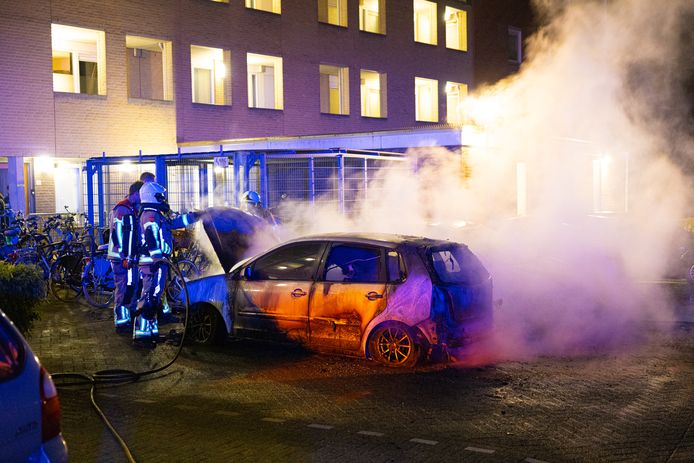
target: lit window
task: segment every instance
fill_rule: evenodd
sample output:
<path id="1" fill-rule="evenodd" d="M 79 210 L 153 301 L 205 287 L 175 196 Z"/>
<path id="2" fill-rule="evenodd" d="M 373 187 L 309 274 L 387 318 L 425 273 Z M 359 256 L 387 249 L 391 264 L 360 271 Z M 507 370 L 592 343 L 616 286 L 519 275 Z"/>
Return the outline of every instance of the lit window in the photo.
<path id="1" fill-rule="evenodd" d="M 214 2 L 225 3 L 229 3 L 229 0 L 210 0 Z"/>
<path id="2" fill-rule="evenodd" d="M 326 65 L 320 65 L 320 107 L 321 113 L 336 114 L 340 114 L 344 115 L 349 114 L 349 88 L 348 84 L 349 78 L 349 72 L 347 67 L 341 67 Z"/>
<path id="3" fill-rule="evenodd" d="M 347 27 L 348 24 L 347 19 L 347 0 L 318 0 L 318 21 L 339 26 Z"/>
<path id="4" fill-rule="evenodd" d="M 245 0 L 245 4 L 246 8 L 248 8 L 260 10 L 278 14 L 281 14 L 281 0 Z"/>
<path id="5" fill-rule="evenodd" d="M 414 0 L 413 6 L 414 12 L 414 41 L 433 45 L 437 45 L 437 6 L 435 2 L 423 0 Z"/>
<path id="6" fill-rule="evenodd" d="M 387 95 L 386 74 L 373 71 L 361 70 L 360 74 L 361 110 L 361 115 L 365 117 L 387 117 Z"/>
<path id="7" fill-rule="evenodd" d="M 447 123 L 460 125 L 463 121 L 462 112 L 462 101 L 467 95 L 468 88 L 465 84 L 453 82 L 446 82 L 446 97 L 447 115 L 446 119 Z"/>
<path id="8" fill-rule="evenodd" d="M 248 107 L 253 108 L 283 109 L 283 81 L 282 58 L 248 53 L 247 58 L 248 90 Z"/>
<path id="9" fill-rule="evenodd" d="M 509 61 L 518 64 L 520 64 L 522 60 L 522 37 L 521 30 L 513 27 L 508 27 L 508 57 Z"/>
<path id="10" fill-rule="evenodd" d="M 127 65 L 128 81 L 128 97 L 161 100 L 173 100 L 172 51 L 171 42 L 148 38 L 130 36 L 126 36 Z"/>
<path id="11" fill-rule="evenodd" d="M 446 48 L 463 51 L 467 51 L 467 13 L 466 11 L 446 6 L 444 15 L 446 28 Z"/>
<path id="12" fill-rule="evenodd" d="M 80 93 L 94 95 L 106 95 L 105 33 L 102 31 L 52 24 L 51 29 L 53 76 L 53 91 L 60 92 Z"/>
<path id="13" fill-rule="evenodd" d="M 231 105 L 231 66 L 230 51 L 221 49 L 191 45 L 192 94 L 194 104 L 198 103 L 218 105 Z"/>
<path id="14" fill-rule="evenodd" d="M 385 0 L 359 0 L 359 23 L 360 30 L 373 33 L 384 34 L 386 33 L 386 19 Z"/>
<path id="15" fill-rule="evenodd" d="M 438 80 L 415 77 L 415 87 L 416 117 L 416 121 L 433 122 L 438 122 Z"/>

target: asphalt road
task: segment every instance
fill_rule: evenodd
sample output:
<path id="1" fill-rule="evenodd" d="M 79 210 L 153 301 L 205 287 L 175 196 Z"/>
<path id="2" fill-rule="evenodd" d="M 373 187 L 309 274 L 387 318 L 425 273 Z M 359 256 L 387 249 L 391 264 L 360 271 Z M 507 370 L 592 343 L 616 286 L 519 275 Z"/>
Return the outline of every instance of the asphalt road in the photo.
<path id="1" fill-rule="evenodd" d="M 387 462 L 392 461 L 519 462 L 610 461 L 694 462 L 694 324 L 683 323 L 671 328 L 648 326 L 634 341 L 606 352 L 597 351 L 575 358 L 544 357 L 522 362 L 506 362 L 479 368 L 463 368 L 452 365 L 428 364 L 411 371 L 390 370 L 365 360 L 314 354 L 295 347 L 246 341 L 231 341 L 217 348 L 185 348 L 176 363 L 158 376 L 119 386 L 100 385 L 94 397 L 139 461 Z M 80 304 L 52 304 L 45 307 L 29 341 L 49 372 L 92 372 L 109 368 L 140 370 L 164 365 L 175 353 L 175 347 L 163 345 L 152 350 L 132 348 L 127 338 L 113 333 L 108 310 L 96 310 Z M 62 386 L 59 390 L 63 411 L 63 432 L 74 462 L 126 462 L 122 450 L 91 407 L 88 386 Z"/>

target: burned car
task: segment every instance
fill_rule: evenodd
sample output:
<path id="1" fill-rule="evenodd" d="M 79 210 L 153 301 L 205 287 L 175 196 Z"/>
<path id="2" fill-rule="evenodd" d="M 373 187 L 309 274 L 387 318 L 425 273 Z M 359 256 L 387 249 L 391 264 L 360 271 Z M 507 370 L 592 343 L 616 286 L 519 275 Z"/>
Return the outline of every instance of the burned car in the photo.
<path id="1" fill-rule="evenodd" d="M 191 319 L 187 333 L 194 342 L 212 343 L 230 335 L 237 337 L 253 337 L 298 342 L 313 350 L 368 357 L 389 366 L 402 367 L 413 366 L 426 354 L 445 352 L 447 347 L 462 347 L 489 332 L 492 324 L 492 278 L 477 257 L 463 244 L 423 238 L 380 234 L 325 234 L 294 239 L 237 264 L 225 273 L 190 282 Z"/>

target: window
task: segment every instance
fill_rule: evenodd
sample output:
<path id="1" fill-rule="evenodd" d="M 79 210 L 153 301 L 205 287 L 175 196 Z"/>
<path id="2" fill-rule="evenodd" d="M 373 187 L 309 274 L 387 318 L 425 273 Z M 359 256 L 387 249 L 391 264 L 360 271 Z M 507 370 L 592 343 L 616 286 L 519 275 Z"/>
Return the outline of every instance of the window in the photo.
<path id="1" fill-rule="evenodd" d="M 281 14 L 281 0 L 245 0 L 245 4 L 246 8 L 248 8 L 260 10 L 278 14 Z"/>
<path id="2" fill-rule="evenodd" d="M 283 81 L 282 58 L 249 53 L 247 54 L 248 84 L 248 106 L 252 108 L 283 109 Z"/>
<path id="3" fill-rule="evenodd" d="M 406 274 L 404 263 L 399 253 L 395 251 L 388 251 L 386 258 L 388 273 L 388 282 L 395 283 L 404 281 Z"/>
<path id="4" fill-rule="evenodd" d="M 349 71 L 347 67 L 342 67 L 326 65 L 319 65 L 320 75 L 320 113 L 337 114 L 345 115 L 349 114 Z"/>
<path id="5" fill-rule="evenodd" d="M 414 0 L 413 4 L 414 14 L 414 41 L 433 45 L 437 45 L 437 4 L 434 2 L 423 0 Z"/>
<path id="6" fill-rule="evenodd" d="M 386 34 L 386 19 L 385 0 L 359 0 L 359 27 L 361 31 L 376 33 L 381 34 Z"/>
<path id="7" fill-rule="evenodd" d="M 416 121 L 434 122 L 438 122 L 438 80 L 415 77 Z"/>
<path id="8" fill-rule="evenodd" d="M 446 102 L 447 114 L 446 121 L 450 124 L 462 124 L 463 120 L 462 109 L 462 102 L 467 95 L 468 90 L 467 85 L 461 83 L 451 82 L 447 82 L 445 90 L 446 92 Z"/>
<path id="9" fill-rule="evenodd" d="M 148 38 L 130 36 L 126 36 L 127 65 L 128 81 L 128 97 L 161 100 L 173 100 L 172 52 L 171 42 Z"/>
<path id="10" fill-rule="evenodd" d="M 522 61 L 522 34 L 520 29 L 509 27 L 508 30 L 508 60 L 519 65 Z"/>
<path id="11" fill-rule="evenodd" d="M 387 97 L 386 74 L 375 72 L 377 71 L 361 70 L 360 75 L 360 79 L 361 115 L 365 117 L 387 117 Z"/>
<path id="12" fill-rule="evenodd" d="M 444 15 L 446 28 L 446 47 L 453 50 L 467 51 L 467 15 L 466 11 L 446 6 Z"/>
<path id="13" fill-rule="evenodd" d="M 345 27 L 348 25 L 347 12 L 347 0 L 318 0 L 318 20 L 321 22 L 335 25 Z"/>
<path id="14" fill-rule="evenodd" d="M 330 253 L 326 261 L 324 280 L 331 282 L 385 282 L 385 277 L 382 262 L 382 251 L 378 248 L 354 246 L 352 245 L 336 245 L 331 248 Z"/>
<path id="15" fill-rule="evenodd" d="M 53 77 L 53 91 L 58 92 L 79 93 L 93 95 L 106 95 L 105 33 L 102 31 L 52 24 L 51 29 Z"/>
<path id="16" fill-rule="evenodd" d="M 191 45 L 192 98 L 194 103 L 210 104 L 215 105 L 231 105 L 231 84 L 230 71 L 231 63 L 230 52 L 222 49 Z"/>
<path id="17" fill-rule="evenodd" d="M 465 247 L 459 246 L 437 249 L 428 252 L 437 277 L 444 283 L 455 283 L 473 285 L 480 284 L 489 279 L 489 275 L 476 256 Z"/>
<path id="18" fill-rule="evenodd" d="M 248 279 L 253 280 L 286 280 L 309 281 L 313 279 L 320 260 L 324 244 L 316 242 L 310 242 L 308 243 L 301 243 L 284 246 L 263 256 L 253 263 Z"/>

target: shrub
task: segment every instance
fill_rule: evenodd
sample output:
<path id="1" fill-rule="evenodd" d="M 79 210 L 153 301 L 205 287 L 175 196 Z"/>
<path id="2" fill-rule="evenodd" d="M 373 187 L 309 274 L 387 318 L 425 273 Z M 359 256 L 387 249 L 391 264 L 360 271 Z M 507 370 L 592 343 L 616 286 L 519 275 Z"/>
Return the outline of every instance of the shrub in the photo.
<path id="1" fill-rule="evenodd" d="M 46 298 L 46 285 L 40 270 L 33 266 L 23 265 L 14 265 L 0 261 L 0 307 L 14 323 L 21 333 L 25 335 L 29 333 L 35 320 L 39 319 L 39 315 L 35 308 Z"/>

